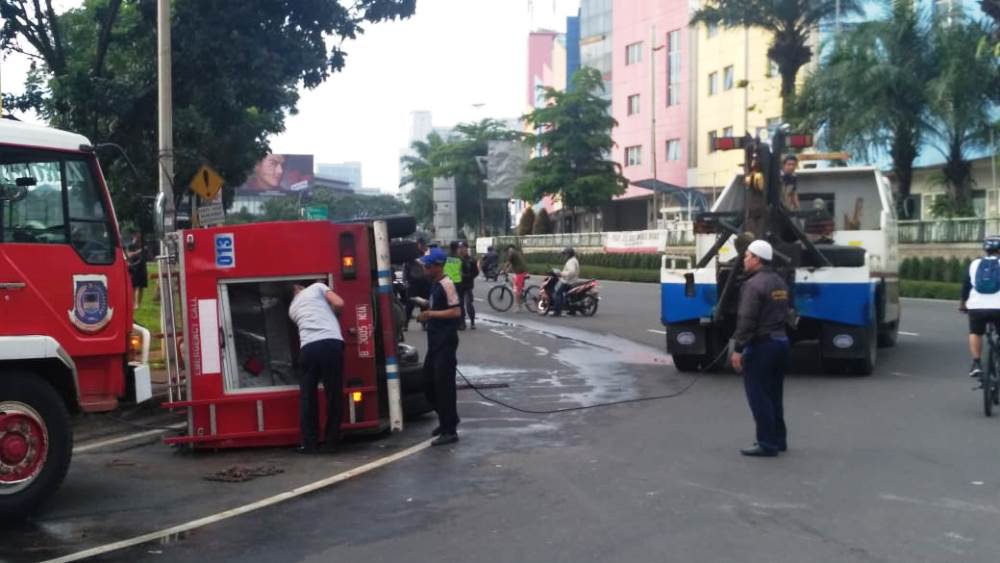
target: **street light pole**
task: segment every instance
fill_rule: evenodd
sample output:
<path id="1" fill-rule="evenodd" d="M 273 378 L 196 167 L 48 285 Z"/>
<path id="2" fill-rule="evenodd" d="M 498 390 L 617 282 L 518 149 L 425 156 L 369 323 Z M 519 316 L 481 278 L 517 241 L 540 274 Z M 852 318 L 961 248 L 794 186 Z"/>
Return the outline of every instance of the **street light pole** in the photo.
<path id="1" fill-rule="evenodd" d="M 163 207 L 163 232 L 172 232 L 175 227 L 175 208 L 173 188 L 174 167 L 173 154 L 172 112 L 171 39 L 171 19 L 170 0 L 157 0 L 158 77 L 159 163 L 159 192 Z"/>

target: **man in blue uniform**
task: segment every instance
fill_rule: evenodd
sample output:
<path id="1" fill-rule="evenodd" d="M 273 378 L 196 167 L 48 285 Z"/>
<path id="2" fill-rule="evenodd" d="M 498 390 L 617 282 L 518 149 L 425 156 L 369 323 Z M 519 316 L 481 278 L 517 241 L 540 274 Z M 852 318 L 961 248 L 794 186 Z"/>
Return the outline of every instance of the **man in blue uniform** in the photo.
<path id="1" fill-rule="evenodd" d="M 437 437 L 431 444 L 437 446 L 458 442 L 457 427 L 460 421 L 457 412 L 456 372 L 457 368 L 458 329 L 462 316 L 461 302 L 455 284 L 444 272 L 444 267 L 449 257 L 440 249 L 432 249 L 421 260 L 432 283 L 428 309 L 420 313 L 418 320 L 426 323 L 428 344 L 424 364 L 425 394 L 439 416 L 439 426 L 431 433 Z"/>
<path id="2" fill-rule="evenodd" d="M 747 278 L 742 284 L 738 310 L 737 328 L 734 334 L 735 350 L 730 360 L 737 373 L 743 371 L 745 390 L 756 426 L 756 445 L 741 450 L 742 455 L 756 457 L 773 457 L 787 449 L 787 433 L 783 415 L 783 378 L 789 354 L 789 342 L 785 329 L 789 311 L 789 291 L 784 281 L 770 266 L 773 255 L 772 245 L 762 240 L 755 240 L 748 246 L 743 262 Z"/>

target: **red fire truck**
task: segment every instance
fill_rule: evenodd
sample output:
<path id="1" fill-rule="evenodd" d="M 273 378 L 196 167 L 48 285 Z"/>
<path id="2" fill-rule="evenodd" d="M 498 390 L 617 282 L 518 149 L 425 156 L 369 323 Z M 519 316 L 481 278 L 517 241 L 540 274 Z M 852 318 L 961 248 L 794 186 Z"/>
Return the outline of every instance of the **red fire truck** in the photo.
<path id="1" fill-rule="evenodd" d="M 127 264 L 115 215 L 93 147 L 80 135 L 0 119 L 0 518 L 22 514 L 34 507 L 59 486 L 67 471 L 73 447 L 69 413 L 111 411 L 130 389 L 134 400 L 149 397 L 149 371 L 145 361 L 149 343 L 149 332 L 133 324 L 133 303 Z"/>
<path id="2" fill-rule="evenodd" d="M 419 377 L 404 377 L 420 372 L 416 349 L 401 343 L 401 331 L 392 318 L 400 303 L 392 301 L 391 264 L 414 258 L 415 244 L 390 244 L 390 236 L 408 236 L 415 226 L 412 217 L 345 225 L 324 222 L 283 222 L 166 232 L 162 239 L 159 261 L 165 361 L 169 379 L 168 406 L 188 411 L 188 433 L 170 442 L 214 448 L 298 443 L 297 341 L 286 311 L 292 281 L 322 279 L 332 284 L 348 301 L 341 318 L 345 338 L 344 431 L 373 433 L 402 427 L 402 416 L 427 412 Z M 81 135 L 0 119 L 0 519 L 27 515 L 58 488 L 68 469 L 72 452 L 71 413 L 112 411 L 123 401 L 150 398 L 149 331 L 133 323 L 132 289 L 121 238 L 107 188 L 92 145 Z"/>

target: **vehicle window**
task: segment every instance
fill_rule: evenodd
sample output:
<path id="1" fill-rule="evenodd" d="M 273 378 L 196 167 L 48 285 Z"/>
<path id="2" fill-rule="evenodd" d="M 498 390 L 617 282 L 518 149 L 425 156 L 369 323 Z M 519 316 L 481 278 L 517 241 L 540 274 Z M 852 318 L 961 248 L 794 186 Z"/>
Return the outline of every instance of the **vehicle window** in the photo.
<path id="1" fill-rule="evenodd" d="M 61 162 L 57 160 L 41 162 L 0 162 L 0 182 L 6 192 L 12 192 L 19 187 L 26 190 L 22 197 L 12 200 L 0 201 L 0 208 L 2 212 L 0 238 L 6 242 L 50 244 L 67 244 L 67 238 L 62 197 L 62 183 Z"/>
<path id="2" fill-rule="evenodd" d="M 84 261 L 91 264 L 109 264 L 113 262 L 115 243 L 101 189 L 94 176 L 88 161 L 59 154 L 25 149 L 4 148 L 0 153 L 0 191 L 8 197 L 0 198 L 0 241 L 37 244 L 71 244 Z"/>
<path id="3" fill-rule="evenodd" d="M 92 264 L 110 264 L 113 260 L 113 246 L 112 236 L 101 190 L 95 181 L 89 163 L 79 160 L 70 160 L 65 162 L 67 197 L 71 237 L 73 246 L 85 261 Z"/>

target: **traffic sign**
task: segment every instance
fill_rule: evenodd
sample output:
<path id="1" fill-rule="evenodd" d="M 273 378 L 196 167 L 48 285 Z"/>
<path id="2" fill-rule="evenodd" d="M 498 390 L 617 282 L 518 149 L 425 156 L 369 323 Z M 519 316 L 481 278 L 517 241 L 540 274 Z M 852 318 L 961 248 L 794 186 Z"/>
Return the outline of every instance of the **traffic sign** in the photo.
<path id="1" fill-rule="evenodd" d="M 221 195 L 216 197 L 208 200 L 200 198 L 197 207 L 197 215 L 200 226 L 216 226 L 225 224 L 225 214 Z"/>
<path id="2" fill-rule="evenodd" d="M 302 215 L 305 220 L 329 220 L 329 208 L 325 205 L 311 205 L 302 208 Z"/>
<path id="3" fill-rule="evenodd" d="M 204 164 L 197 172 L 190 183 L 191 190 L 202 197 L 209 200 L 215 197 L 224 184 L 224 180 L 220 174 L 213 169 Z"/>

